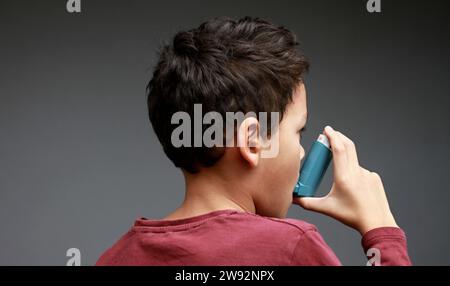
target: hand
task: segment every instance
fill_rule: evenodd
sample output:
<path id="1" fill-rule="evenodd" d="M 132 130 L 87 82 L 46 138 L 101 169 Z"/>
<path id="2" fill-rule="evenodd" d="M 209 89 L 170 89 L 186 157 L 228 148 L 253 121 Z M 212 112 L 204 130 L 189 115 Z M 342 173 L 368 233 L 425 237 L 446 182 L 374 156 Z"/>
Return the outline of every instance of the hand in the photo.
<path id="1" fill-rule="evenodd" d="M 333 174 L 334 182 L 330 191 L 325 197 L 317 198 L 294 198 L 293 203 L 298 204 L 308 210 L 319 212 L 334 218 L 355 229 L 363 235 L 369 230 L 380 227 L 398 227 L 390 210 L 381 178 L 378 174 L 367 170 L 359 165 L 355 145 L 352 141 L 340 132 L 334 130 L 328 126 L 324 129 L 324 133 L 328 138 L 331 146 L 333 157 Z"/>

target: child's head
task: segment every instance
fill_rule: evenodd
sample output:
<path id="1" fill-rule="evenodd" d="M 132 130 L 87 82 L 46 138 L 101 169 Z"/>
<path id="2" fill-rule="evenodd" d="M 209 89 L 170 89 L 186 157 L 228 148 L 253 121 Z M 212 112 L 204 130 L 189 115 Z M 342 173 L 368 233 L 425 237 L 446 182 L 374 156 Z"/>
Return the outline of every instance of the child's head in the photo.
<path id="1" fill-rule="evenodd" d="M 150 120 L 166 154 L 175 165 L 183 170 L 187 180 L 197 177 L 207 177 L 229 185 L 230 192 L 238 191 L 253 199 L 257 214 L 284 218 L 292 201 L 292 191 L 298 177 L 301 159 L 305 154 L 300 142 L 300 133 L 306 122 L 306 94 L 302 78 L 310 65 L 298 48 L 298 44 L 293 33 L 283 27 L 276 26 L 264 20 L 247 17 L 237 21 L 225 18 L 217 18 L 201 24 L 198 28 L 177 33 L 172 43 L 163 47 L 159 60 L 148 86 L 148 104 Z M 226 112 L 254 112 L 256 116 L 247 117 L 242 121 L 231 125 L 233 129 L 232 136 L 223 129 L 223 145 L 197 147 L 194 133 L 196 122 L 194 114 L 194 104 L 200 104 L 203 116 L 211 111 L 217 112 L 225 123 Z M 180 111 L 189 115 L 192 120 L 187 125 L 192 128 L 192 134 L 183 134 L 181 139 L 186 140 L 191 144 L 179 147 L 173 142 L 175 130 L 180 122 L 171 116 Z M 253 135 L 255 131 L 260 135 L 267 131 L 268 138 L 278 138 L 279 146 L 277 155 L 269 158 L 261 156 L 265 138 Z M 278 112 L 280 124 L 272 128 L 269 123 L 264 129 L 260 112 L 267 112 L 270 122 L 271 112 Z M 202 134 L 213 125 L 214 121 L 201 125 Z M 231 147 L 222 147 L 230 141 L 236 143 Z"/>

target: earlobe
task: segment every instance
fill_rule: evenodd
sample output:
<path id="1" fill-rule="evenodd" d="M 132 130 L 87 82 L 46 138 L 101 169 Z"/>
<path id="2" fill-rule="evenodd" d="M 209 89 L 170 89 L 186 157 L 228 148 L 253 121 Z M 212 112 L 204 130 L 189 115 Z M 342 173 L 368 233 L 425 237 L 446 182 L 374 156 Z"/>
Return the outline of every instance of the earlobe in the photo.
<path id="1" fill-rule="evenodd" d="M 248 164 L 252 167 L 256 167 L 259 162 L 261 150 L 260 138 L 260 128 L 259 121 L 254 117 L 248 117 L 243 121 L 239 127 L 238 134 L 237 138 L 238 146 L 241 155 Z"/>

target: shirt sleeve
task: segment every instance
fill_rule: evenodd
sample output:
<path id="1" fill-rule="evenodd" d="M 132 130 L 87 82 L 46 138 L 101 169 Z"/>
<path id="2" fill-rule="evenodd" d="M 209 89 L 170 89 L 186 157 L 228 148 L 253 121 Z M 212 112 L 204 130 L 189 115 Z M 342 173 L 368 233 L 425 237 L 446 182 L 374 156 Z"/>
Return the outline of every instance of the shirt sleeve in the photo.
<path id="1" fill-rule="evenodd" d="M 303 266 L 337 266 L 341 265 L 341 263 L 335 254 L 331 249 L 326 243 L 322 237 L 315 228 L 307 231 L 305 231 L 300 237 L 295 247 L 292 259 L 292 265 Z"/>
<path id="2" fill-rule="evenodd" d="M 382 227 L 368 231 L 362 238 L 362 245 L 365 253 L 368 258 L 371 265 L 388 266 L 400 265 L 405 266 L 412 265 L 408 254 L 407 247 L 406 236 L 402 229 L 395 227 Z M 292 265 L 296 265 L 300 266 L 304 265 L 319 266 L 323 265 L 332 266 L 338 266 L 342 265 L 340 261 L 330 247 L 326 243 L 316 228 L 303 232 L 300 237 L 295 247 L 292 259 Z"/>
<path id="3" fill-rule="evenodd" d="M 368 231 L 362 238 L 362 245 L 365 252 L 369 259 L 369 263 L 372 265 L 391 266 L 410 266 L 411 262 L 408 254 L 406 236 L 403 230 L 397 227 L 381 227 Z"/>

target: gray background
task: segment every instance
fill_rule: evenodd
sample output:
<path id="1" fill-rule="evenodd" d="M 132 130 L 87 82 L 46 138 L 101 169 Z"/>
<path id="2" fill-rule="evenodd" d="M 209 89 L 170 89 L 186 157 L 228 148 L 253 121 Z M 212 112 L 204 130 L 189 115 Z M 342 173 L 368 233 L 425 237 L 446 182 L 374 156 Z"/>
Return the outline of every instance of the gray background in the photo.
<path id="1" fill-rule="evenodd" d="M 82 265 L 90 265 L 131 226 L 135 218 L 142 216 L 157 218 L 163 217 L 180 203 L 183 197 L 183 176 L 165 157 L 147 118 L 145 87 L 156 59 L 155 49 L 178 30 L 194 27 L 213 16 L 259 16 L 287 26 L 295 32 L 313 65 L 307 79 L 310 120 L 303 144 L 306 150 L 325 124 L 329 124 L 349 135 L 357 144 L 361 165 L 381 174 L 396 219 L 408 234 L 410 257 L 418 265 L 450 264 L 449 202 L 448 180 L 450 103 L 449 92 L 449 11 L 445 1 L 382 1 L 382 14 L 370 14 L 365 10 L 366 0 L 342 1 L 178 1 L 82 1 L 82 14 L 68 14 L 65 9 L 66 1 L 2 1 L 0 8 L 0 265 L 66 265 L 66 249 L 73 247 L 81 249 Z M 293 206 L 288 213 L 290 217 L 304 219 L 317 225 L 326 240 L 345 264 L 362 265 L 366 262 L 357 232 L 331 219 Z M 319 190 L 323 195 L 331 186 L 331 168 Z"/>

